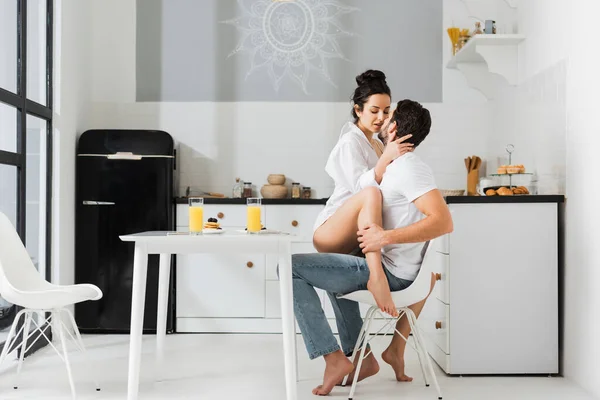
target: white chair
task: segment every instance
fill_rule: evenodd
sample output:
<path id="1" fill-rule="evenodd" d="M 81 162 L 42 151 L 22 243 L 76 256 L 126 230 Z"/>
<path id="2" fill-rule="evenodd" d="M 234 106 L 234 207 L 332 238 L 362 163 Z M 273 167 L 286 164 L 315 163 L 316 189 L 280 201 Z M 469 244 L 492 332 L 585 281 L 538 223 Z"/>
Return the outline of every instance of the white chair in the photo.
<path id="1" fill-rule="evenodd" d="M 76 395 L 66 345 L 66 333 L 70 336 L 80 351 L 85 354 L 85 348 L 72 313 L 64 307 L 89 300 L 98 300 L 103 296 L 100 289 L 94 285 L 88 284 L 83 284 L 64 286 L 52 284 L 43 279 L 31 260 L 21 240 L 10 221 L 4 214 L 0 212 L 0 295 L 7 301 L 23 308 L 16 315 L 0 357 L 0 365 L 4 362 L 9 352 L 20 348 L 20 352 L 14 389 L 17 389 L 24 355 L 32 346 L 27 347 L 31 324 L 35 327 L 33 333 L 38 333 L 33 343 L 43 336 L 66 364 L 73 399 Z M 59 336 L 62 347 L 62 355 L 45 333 L 51 321 L 53 333 Z M 14 334 L 22 316 L 24 316 L 24 322 L 17 334 Z M 11 349 L 18 339 L 22 333 L 22 340 L 20 344 Z M 40 317 L 41 324 L 34 318 L 37 313 Z M 46 312 L 52 313 L 49 318 L 44 317 Z M 97 391 L 101 390 L 96 380 L 95 381 Z M 66 324 L 61 316 L 65 316 Z M 76 339 L 71 332 L 75 333 Z"/>
<path id="2" fill-rule="evenodd" d="M 366 346 L 373 338 L 367 340 L 371 323 L 376 313 L 388 319 L 387 323 L 376 333 L 374 337 L 378 336 L 380 332 L 393 327 L 394 333 L 400 335 L 408 344 L 408 340 L 395 329 L 395 325 L 398 319 L 405 315 L 408 319 L 414 339 L 414 348 L 418 355 L 426 386 L 430 386 L 426 371 L 427 368 L 437 392 L 439 400 L 443 398 L 430 359 L 423 336 L 418 325 L 417 319 L 413 311 L 408 307 L 419 302 L 428 296 L 431 286 L 432 263 L 429 259 L 433 246 L 433 240 L 424 248 L 425 252 L 421 268 L 414 282 L 406 289 L 392 293 L 392 297 L 399 314 L 398 318 L 392 318 L 381 313 L 372 294 L 367 290 L 357 291 L 338 297 L 362 303 L 371 305 L 367 313 L 351 358 L 352 363 L 360 350 L 360 357 L 354 376 L 358 377 L 363 359 L 370 354 L 365 354 Z M 353 398 L 357 382 L 354 378 L 349 396 L 349 400 Z M 349 375 L 343 379 L 342 386 L 346 386 Z"/>

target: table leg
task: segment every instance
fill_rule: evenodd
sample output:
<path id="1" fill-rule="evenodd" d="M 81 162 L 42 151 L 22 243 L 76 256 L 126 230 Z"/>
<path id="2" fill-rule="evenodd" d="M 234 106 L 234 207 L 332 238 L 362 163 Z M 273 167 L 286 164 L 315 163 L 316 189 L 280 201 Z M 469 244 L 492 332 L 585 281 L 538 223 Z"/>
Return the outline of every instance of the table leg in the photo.
<path id="1" fill-rule="evenodd" d="M 136 243 L 134 255 L 134 262 L 132 296 L 129 358 L 128 377 L 128 400 L 137 400 L 138 396 L 142 340 L 145 298 L 148 263 L 148 256 L 145 245 Z"/>
<path id="2" fill-rule="evenodd" d="M 281 241 L 279 247 L 279 274 L 282 317 L 282 323 L 284 354 L 286 389 L 286 400 L 297 400 L 297 380 L 296 357 L 295 332 L 295 325 L 293 307 L 293 290 L 291 268 L 291 243 Z"/>
<path id="3" fill-rule="evenodd" d="M 157 325 L 156 358 L 156 375 L 157 379 L 161 378 L 161 374 L 164 357 L 164 344 L 166 335 L 166 331 L 168 310 L 168 304 L 171 258 L 171 254 L 166 254 L 160 254 L 159 273 L 158 299 L 157 312 Z"/>

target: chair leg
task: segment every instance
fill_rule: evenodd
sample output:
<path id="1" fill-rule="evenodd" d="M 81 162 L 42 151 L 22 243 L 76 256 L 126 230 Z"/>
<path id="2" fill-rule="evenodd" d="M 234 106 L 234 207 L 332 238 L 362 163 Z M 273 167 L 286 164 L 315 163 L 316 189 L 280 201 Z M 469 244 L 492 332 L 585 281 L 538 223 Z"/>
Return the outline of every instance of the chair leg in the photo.
<path id="1" fill-rule="evenodd" d="M 358 379 L 358 377 L 362 364 L 367 346 L 367 343 L 365 342 L 362 347 L 360 357 L 356 369 L 354 373 L 354 377 L 350 393 L 348 399 L 352 400 L 355 390 Z M 365 320 L 364 326 L 365 326 L 364 335 L 366 338 L 366 333 L 369 332 L 370 326 L 374 315 L 373 311 Z"/>
<path id="2" fill-rule="evenodd" d="M 67 309 L 62 309 L 68 316 L 72 327 L 75 333 L 78 344 L 81 351 L 84 355 L 88 364 L 89 368 L 92 368 L 92 363 L 85 347 L 74 317 L 71 311 Z M 96 391 L 100 391 L 101 389 L 97 379 L 94 374 L 93 378 L 96 390 Z"/>
<path id="3" fill-rule="evenodd" d="M 13 344 L 15 339 L 16 339 L 15 334 L 16 328 L 21 316 L 26 313 L 27 309 L 23 309 L 16 315 L 6 340 L 4 347 L 0 356 L 0 366 L 4 362 L 8 354 L 10 348 Z"/>
<path id="4" fill-rule="evenodd" d="M 415 328 L 412 334 L 418 336 L 419 347 L 421 347 L 425 360 L 426 360 L 431 379 L 432 380 L 438 394 L 438 399 L 441 400 L 442 398 L 442 394 L 431 362 L 431 358 L 427 350 L 425 341 L 421 332 L 418 326 L 416 317 L 413 312 L 409 308 L 408 313 L 412 319 Z"/>
<path id="5" fill-rule="evenodd" d="M 72 375 L 70 363 L 68 357 L 67 345 L 64 331 L 64 327 L 62 323 L 58 321 L 60 317 L 60 313 L 56 310 L 52 312 L 52 319 L 56 318 L 57 320 L 56 326 L 59 334 L 59 338 L 63 349 L 63 355 L 66 366 L 68 376 L 72 394 L 73 399 L 76 399 L 76 393 Z"/>
<path id="6" fill-rule="evenodd" d="M 25 313 L 24 330 L 23 328 L 22 343 L 16 375 L 14 389 L 18 389 L 20 380 L 20 376 L 24 357 L 27 349 L 27 344 L 29 335 L 29 331 L 31 323 L 33 316 L 33 312 L 28 311 Z"/>
<path id="7" fill-rule="evenodd" d="M 365 321 L 364 321 L 360 331 L 359 336 L 355 345 L 350 361 L 353 363 L 360 347 L 360 345 L 366 337 L 366 323 L 377 308 L 375 307 L 370 307 L 365 316 Z M 342 383 L 342 387 L 346 386 L 347 381 L 352 372 L 345 376 Z"/>
<path id="8" fill-rule="evenodd" d="M 413 333 L 413 339 L 415 343 L 415 347 L 418 357 L 425 384 L 426 388 L 430 386 L 427 376 L 425 364 L 426 363 L 425 358 L 427 355 L 423 353 L 423 348 L 420 344 L 419 336 L 414 331 L 419 328 L 414 324 L 413 318 L 405 310 L 404 312 L 405 314 L 410 326 L 411 330 Z"/>

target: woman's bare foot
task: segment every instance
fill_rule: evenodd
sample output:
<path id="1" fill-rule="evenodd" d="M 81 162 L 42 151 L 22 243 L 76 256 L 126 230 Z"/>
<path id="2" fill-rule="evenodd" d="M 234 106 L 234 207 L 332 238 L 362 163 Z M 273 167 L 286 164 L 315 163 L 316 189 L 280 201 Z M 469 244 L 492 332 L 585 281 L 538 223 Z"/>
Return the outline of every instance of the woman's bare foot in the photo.
<path id="1" fill-rule="evenodd" d="M 358 382 L 363 380 L 378 373 L 380 369 L 379 365 L 376 359 L 371 352 L 363 361 L 361 367 L 358 377 Z M 351 374 L 346 383 L 346 385 L 352 384 L 355 372 L 356 367 L 360 356 L 360 354 L 356 356 L 354 364 L 354 370 Z M 338 383 L 341 384 L 343 380 Z"/>
<path id="2" fill-rule="evenodd" d="M 326 364 L 323 381 L 323 384 L 313 389 L 312 394 L 317 395 L 324 396 L 329 394 L 335 385 L 340 381 L 354 369 L 354 366 L 341 350 L 336 351 L 336 352 L 328 354 L 324 356 Z"/>
<path id="3" fill-rule="evenodd" d="M 381 278 L 377 277 L 370 277 L 367 284 L 367 288 L 373 295 L 379 308 L 383 311 L 395 317 L 399 314 L 398 313 L 392 298 L 387 279 L 384 274 Z"/>
<path id="4" fill-rule="evenodd" d="M 405 375 L 405 364 L 403 356 L 399 356 L 397 351 L 395 351 L 389 346 L 382 354 L 382 359 L 392 367 L 395 373 L 397 381 L 404 382 L 411 382 L 414 378 Z"/>

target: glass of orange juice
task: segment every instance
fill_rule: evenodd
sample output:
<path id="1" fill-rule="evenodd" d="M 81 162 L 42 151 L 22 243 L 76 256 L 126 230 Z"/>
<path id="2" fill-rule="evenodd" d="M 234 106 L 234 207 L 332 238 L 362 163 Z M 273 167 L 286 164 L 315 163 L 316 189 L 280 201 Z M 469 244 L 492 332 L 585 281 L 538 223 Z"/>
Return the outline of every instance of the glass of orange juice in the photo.
<path id="1" fill-rule="evenodd" d="M 261 222 L 261 198 L 247 198 L 247 232 L 252 233 L 258 232 L 262 229 Z"/>
<path id="2" fill-rule="evenodd" d="M 203 206 L 204 198 L 198 197 L 189 197 L 189 230 L 191 234 L 197 234 L 202 232 L 203 226 Z"/>

